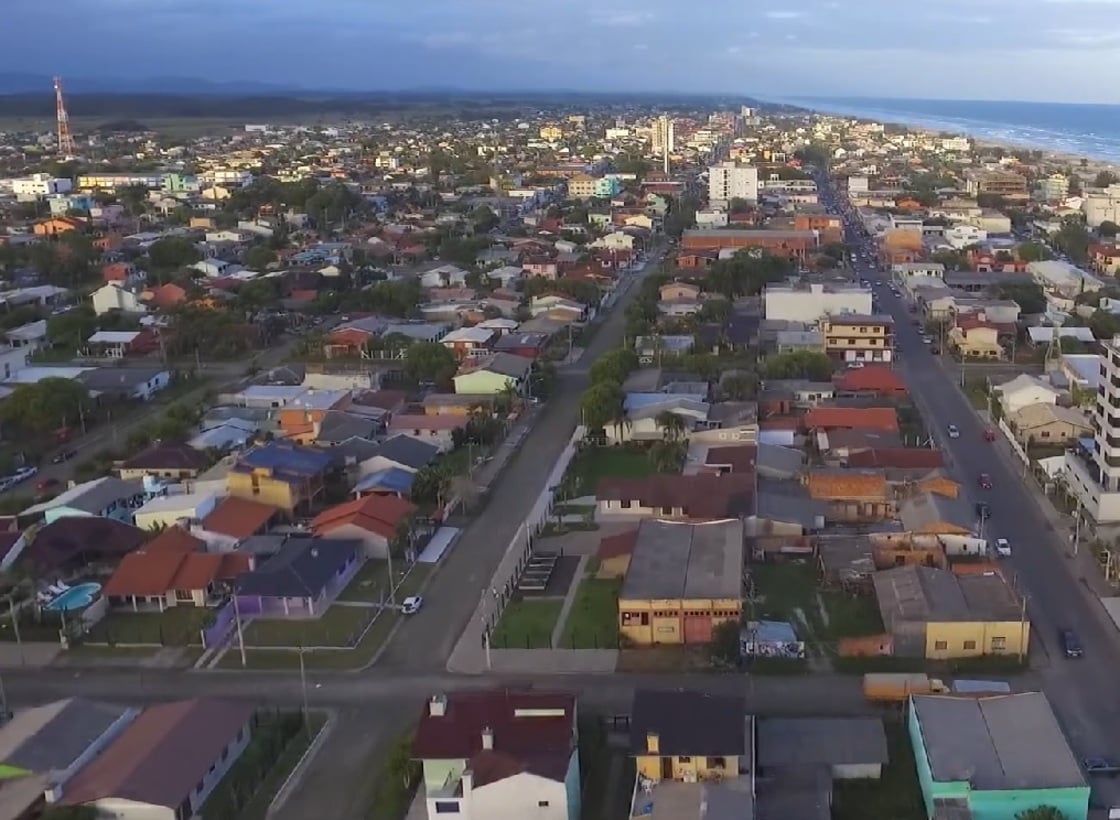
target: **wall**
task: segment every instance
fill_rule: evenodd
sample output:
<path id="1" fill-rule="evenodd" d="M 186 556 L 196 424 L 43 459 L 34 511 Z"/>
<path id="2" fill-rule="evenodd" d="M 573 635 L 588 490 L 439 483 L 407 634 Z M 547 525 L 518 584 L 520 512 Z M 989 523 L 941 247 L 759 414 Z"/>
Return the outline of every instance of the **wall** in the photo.
<path id="1" fill-rule="evenodd" d="M 926 752 L 917 715 L 912 702 L 908 702 L 907 723 L 908 733 L 915 758 L 915 763 L 927 816 L 932 817 L 934 799 L 957 798 L 968 799 L 969 788 L 967 783 L 959 782 L 935 782 L 932 777 L 932 773 Z"/>
<path id="2" fill-rule="evenodd" d="M 466 766 L 466 761 L 461 759 L 454 759 L 450 760 L 422 760 L 422 766 L 424 786 L 426 791 L 434 791 L 443 787 L 450 776 L 459 780 Z"/>
<path id="3" fill-rule="evenodd" d="M 738 772 L 738 756 L 724 756 L 724 766 L 712 765 L 716 757 L 693 756 L 688 758 L 674 757 L 670 758 L 672 765 L 672 776 L 674 780 L 683 781 L 701 780 L 719 777 L 735 776 Z M 638 774 L 655 781 L 662 781 L 663 756 L 646 755 L 637 757 L 637 768 Z"/>
<path id="4" fill-rule="evenodd" d="M 294 509 L 297 503 L 297 496 L 292 486 L 286 482 L 274 479 L 266 475 L 258 475 L 258 486 L 259 492 L 254 492 L 253 477 L 251 473 L 230 472 L 227 476 L 227 487 L 230 495 L 271 505 L 290 512 Z"/>
<path id="5" fill-rule="evenodd" d="M 124 799 L 106 798 L 90 804 L 96 807 L 103 817 L 113 818 L 113 820 L 175 820 L 175 809 Z"/>
<path id="6" fill-rule="evenodd" d="M 526 772 L 521 773 L 474 789 L 470 792 L 469 813 L 471 820 L 525 820 L 529 818 L 536 820 L 569 820 L 566 784 Z"/>
<path id="7" fill-rule="evenodd" d="M 973 657 L 988 654 L 997 654 L 1013 656 L 1026 652 L 1029 644 L 1030 622 L 1005 621 L 1001 622 L 965 622 L 927 623 L 926 628 L 925 656 L 934 659 Z M 1005 650 L 994 652 L 991 647 L 992 639 L 999 637 L 1005 638 Z M 944 641 L 948 646 L 943 650 L 935 648 L 937 641 Z M 973 641 L 976 645 L 969 650 L 964 647 L 965 641 Z"/>
<path id="8" fill-rule="evenodd" d="M 969 804 L 973 814 L 973 820 L 1016 820 L 1021 812 L 1044 805 L 1052 806 L 1060 811 L 1067 820 L 1087 820 L 1090 791 L 1089 786 L 1081 788 L 1062 788 L 1029 790 L 973 791 L 969 797 Z"/>

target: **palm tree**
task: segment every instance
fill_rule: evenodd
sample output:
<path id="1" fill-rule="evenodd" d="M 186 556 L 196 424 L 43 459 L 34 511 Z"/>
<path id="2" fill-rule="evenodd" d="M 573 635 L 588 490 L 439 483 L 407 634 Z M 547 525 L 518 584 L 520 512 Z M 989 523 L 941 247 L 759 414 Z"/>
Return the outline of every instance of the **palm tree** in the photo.
<path id="1" fill-rule="evenodd" d="M 667 410 L 658 414 L 655 419 L 655 423 L 662 433 L 663 439 L 667 441 L 674 442 L 679 441 L 683 436 L 686 431 L 686 423 L 682 416 Z"/>

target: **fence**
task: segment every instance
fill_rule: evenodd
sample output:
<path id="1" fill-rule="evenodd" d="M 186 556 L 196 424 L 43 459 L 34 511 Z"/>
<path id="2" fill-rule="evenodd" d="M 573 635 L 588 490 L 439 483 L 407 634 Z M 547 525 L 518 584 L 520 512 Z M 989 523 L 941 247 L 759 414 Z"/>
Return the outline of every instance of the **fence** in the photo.
<path id="1" fill-rule="evenodd" d="M 216 612 L 213 624 L 201 630 L 201 637 L 204 649 L 209 649 L 219 646 L 225 641 L 234 625 L 235 621 L 234 605 L 232 599 Z"/>
<path id="2" fill-rule="evenodd" d="M 998 423 L 999 428 L 1005 437 L 1013 453 L 1025 464 L 1030 465 L 1030 458 L 1028 454 L 1017 441 L 1013 432 L 1007 424 L 1005 420 L 1001 418 Z"/>

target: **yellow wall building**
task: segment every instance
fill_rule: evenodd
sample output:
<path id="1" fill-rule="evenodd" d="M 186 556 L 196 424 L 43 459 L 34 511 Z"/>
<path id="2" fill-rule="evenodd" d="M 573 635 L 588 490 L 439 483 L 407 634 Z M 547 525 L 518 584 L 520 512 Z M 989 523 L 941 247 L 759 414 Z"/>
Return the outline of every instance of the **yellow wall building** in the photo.
<path id="1" fill-rule="evenodd" d="M 825 340 L 825 353 L 841 361 L 888 362 L 893 360 L 894 333 L 893 319 L 886 316 L 854 316 L 850 315 L 823 321 L 821 327 Z"/>
<path id="2" fill-rule="evenodd" d="M 737 695 L 723 695 L 684 689 L 672 690 L 652 690 L 640 689 L 635 692 L 631 710 L 631 741 L 630 754 L 635 760 L 638 780 L 691 782 L 726 779 L 738 776 L 741 759 L 748 754 L 753 739 L 753 723 L 747 712 L 745 699 Z"/>

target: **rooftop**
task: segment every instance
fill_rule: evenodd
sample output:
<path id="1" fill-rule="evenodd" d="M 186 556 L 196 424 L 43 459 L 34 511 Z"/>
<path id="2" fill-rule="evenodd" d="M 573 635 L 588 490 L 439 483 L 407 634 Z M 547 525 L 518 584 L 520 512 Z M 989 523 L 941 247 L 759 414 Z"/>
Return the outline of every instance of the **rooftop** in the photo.
<path id="1" fill-rule="evenodd" d="M 736 600 L 741 598 L 744 545 L 744 528 L 740 519 L 693 524 L 646 519 L 641 522 L 627 573 L 619 597 L 626 600 L 719 598 Z"/>
<path id="2" fill-rule="evenodd" d="M 656 734 L 659 756 L 740 756 L 749 753 L 747 738 L 748 718 L 745 699 L 738 695 L 721 695 L 689 690 L 661 690 L 637 689 L 634 694 L 631 712 L 630 751 L 634 756 L 649 752 L 649 737 Z"/>
<path id="3" fill-rule="evenodd" d="M 948 570 L 918 566 L 902 566 L 875 573 L 873 581 L 883 621 L 889 628 L 895 624 L 907 622 L 930 622 L 1019 621 L 1024 614 L 1020 600 L 1000 574 L 993 572 L 964 575 L 958 575 Z"/>

